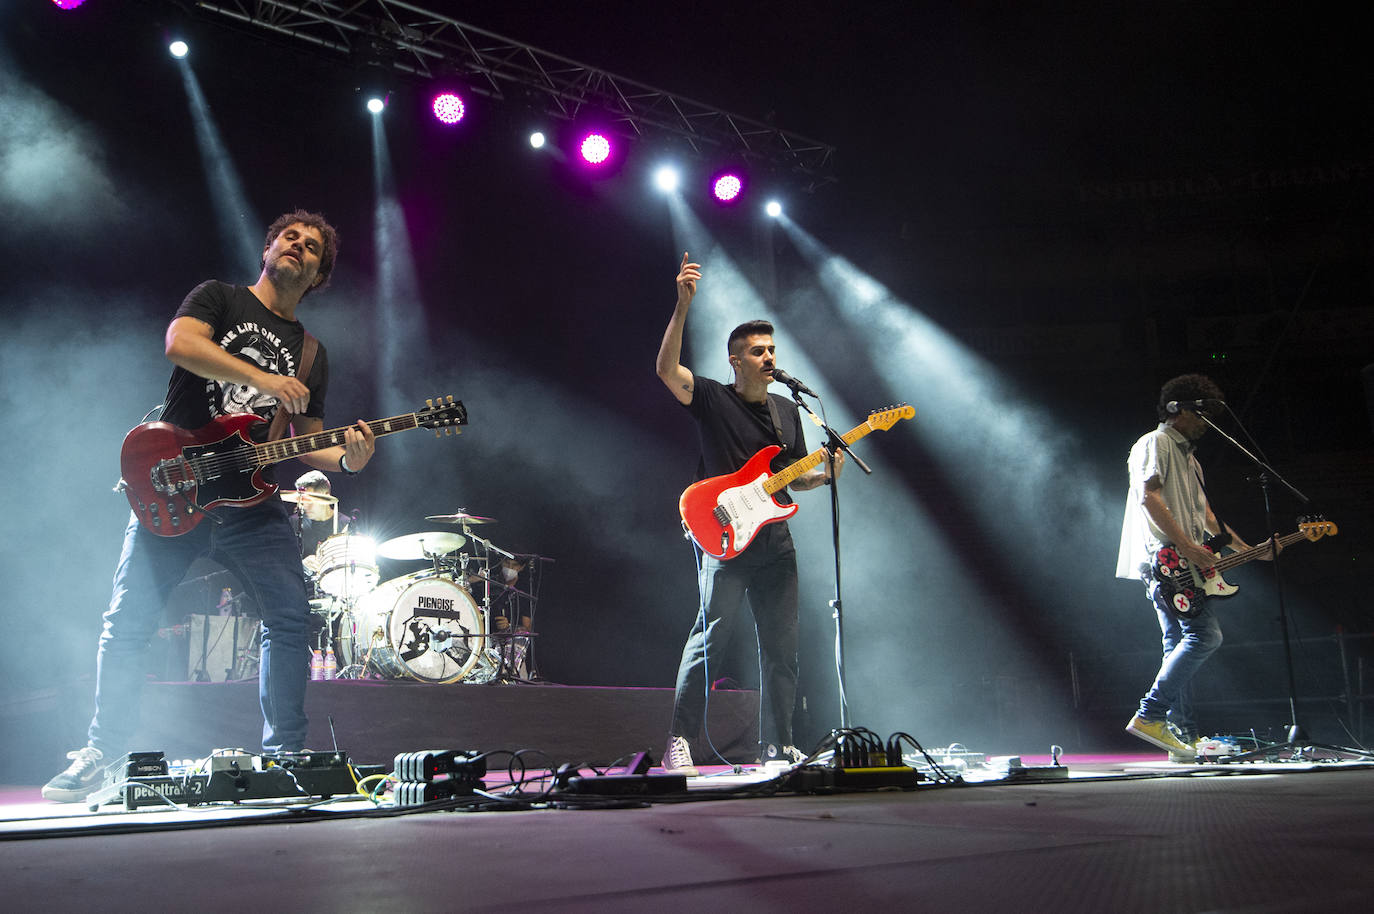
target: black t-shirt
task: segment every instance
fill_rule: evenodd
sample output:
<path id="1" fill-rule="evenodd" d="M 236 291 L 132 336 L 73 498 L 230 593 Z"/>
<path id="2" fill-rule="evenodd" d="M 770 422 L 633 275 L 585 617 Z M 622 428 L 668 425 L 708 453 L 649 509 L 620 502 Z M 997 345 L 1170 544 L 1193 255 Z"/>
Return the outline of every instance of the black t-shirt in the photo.
<path id="1" fill-rule="evenodd" d="M 777 472 L 807 455 L 798 408 L 789 398 L 769 393 L 768 398 L 775 405 L 783 440 L 778 439 L 768 405 L 764 403 L 753 404 L 742 399 L 733 388 L 711 379 L 696 376 L 692 401 L 686 407 L 697 422 L 702 458 L 698 466 L 697 480 L 735 472 L 761 449 L 770 445 L 784 445 L 783 451 L 770 462 L 771 472 Z M 785 489 L 775 494 L 782 503 L 791 503 L 790 494 Z"/>
<path id="2" fill-rule="evenodd" d="M 223 349 L 274 374 L 296 377 L 304 346 L 305 329 L 299 321 L 287 321 L 265 307 L 250 289 L 213 280 L 200 284 L 188 294 L 174 316 L 190 316 L 212 326 L 212 339 Z M 195 431 L 219 416 L 232 413 L 255 413 L 270 423 L 278 404 L 276 398 L 248 386 L 203 378 L 178 366 L 172 371 L 162 420 Z M 306 384 L 311 394 L 305 416 L 323 419 L 328 382 L 328 363 L 324 345 L 319 345 Z M 265 424 L 255 428 L 255 438 L 262 441 L 268 429 Z"/>

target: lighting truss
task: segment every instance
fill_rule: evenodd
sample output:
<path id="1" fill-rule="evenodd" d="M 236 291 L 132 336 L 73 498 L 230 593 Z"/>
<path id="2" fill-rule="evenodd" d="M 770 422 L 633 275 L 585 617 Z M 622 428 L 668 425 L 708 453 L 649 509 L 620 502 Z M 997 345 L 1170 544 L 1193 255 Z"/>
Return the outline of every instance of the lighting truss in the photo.
<path id="1" fill-rule="evenodd" d="M 586 111 L 608 119 L 611 127 L 632 139 L 654 134 L 674 136 L 699 154 L 727 154 L 790 172 L 804 180 L 809 191 L 833 181 L 835 147 L 571 60 L 492 33 L 400 0 L 194 0 L 194 7 L 246 27 L 264 30 L 312 45 L 316 50 L 356 61 L 365 59 L 421 80 L 459 74 L 474 92 L 498 99 L 532 104 L 551 116 L 569 121 Z"/>

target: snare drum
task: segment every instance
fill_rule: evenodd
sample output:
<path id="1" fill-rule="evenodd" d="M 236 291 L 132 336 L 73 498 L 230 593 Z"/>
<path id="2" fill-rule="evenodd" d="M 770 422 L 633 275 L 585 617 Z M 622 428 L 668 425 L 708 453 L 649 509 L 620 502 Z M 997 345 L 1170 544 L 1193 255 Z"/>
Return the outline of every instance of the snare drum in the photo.
<path id="1" fill-rule="evenodd" d="M 375 589 L 379 579 L 375 543 L 371 538 L 344 533 L 331 536 L 321 542 L 317 550 L 318 566 L 318 587 L 323 593 L 346 600 L 355 600 Z"/>
<path id="2" fill-rule="evenodd" d="M 422 572 L 387 581 L 360 599 L 354 609 L 354 651 L 375 672 L 390 678 L 409 678 L 432 683 L 449 683 L 464 678 L 482 658 L 486 640 L 482 613 L 470 594 L 447 577 Z"/>

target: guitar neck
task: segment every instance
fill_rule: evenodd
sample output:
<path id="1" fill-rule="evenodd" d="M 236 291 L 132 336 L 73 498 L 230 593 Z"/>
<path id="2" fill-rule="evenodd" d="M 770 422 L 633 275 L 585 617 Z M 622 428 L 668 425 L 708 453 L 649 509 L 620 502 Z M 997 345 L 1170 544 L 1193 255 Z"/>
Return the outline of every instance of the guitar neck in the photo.
<path id="1" fill-rule="evenodd" d="M 763 484 L 765 491 L 771 494 L 779 491 L 802 475 L 820 464 L 826 455 L 826 447 L 821 447 L 768 478 Z M 866 421 L 841 437 L 845 444 L 851 444 L 861 439 L 874 429 Z"/>
<path id="2" fill-rule="evenodd" d="M 285 438 L 254 445 L 254 451 L 258 465 L 265 466 L 346 443 L 346 431 L 357 426 L 347 426 L 305 435 Z M 419 427 L 418 413 L 409 413 L 388 418 L 373 420 L 366 423 L 375 436 L 379 437 Z"/>
<path id="3" fill-rule="evenodd" d="M 1214 566 L 1218 572 L 1223 572 L 1228 569 L 1238 566 L 1258 557 L 1262 553 L 1266 553 L 1269 542 L 1264 543 L 1232 554 L 1218 560 Z M 1306 534 L 1301 530 L 1282 536 L 1278 537 L 1278 543 L 1281 547 L 1305 538 Z"/>

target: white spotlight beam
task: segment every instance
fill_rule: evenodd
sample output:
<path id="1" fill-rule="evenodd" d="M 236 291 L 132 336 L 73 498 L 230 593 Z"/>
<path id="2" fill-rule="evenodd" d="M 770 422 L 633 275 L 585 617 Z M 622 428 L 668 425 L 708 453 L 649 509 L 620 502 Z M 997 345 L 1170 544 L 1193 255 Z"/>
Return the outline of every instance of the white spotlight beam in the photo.
<path id="1" fill-rule="evenodd" d="M 1074 529 L 1063 536 L 1084 536 L 1119 525 L 1119 497 L 1109 496 L 1093 483 L 1094 468 L 1081 460 L 1081 445 L 1073 428 L 1047 409 L 1026 400 L 997 369 L 844 258 L 831 251 L 785 215 L 778 220 L 805 258 L 820 265 L 820 282 L 841 315 L 858 328 L 855 337 L 866 342 L 869 363 L 890 366 L 880 374 L 890 396 L 905 400 L 919 390 L 925 398 L 914 404 L 918 413 L 917 432 L 951 471 L 951 477 L 963 485 L 971 505 L 978 508 L 987 528 L 1017 548 L 1025 548 L 1025 531 L 1044 529 L 1048 518 L 1074 517 Z"/>
<path id="2" fill-rule="evenodd" d="M 196 139 L 204 165 L 210 197 L 222 238 L 230 251 L 228 267 L 237 272 L 244 264 L 258 263 L 261 253 L 261 232 L 265 223 L 260 222 L 249 204 L 242 180 L 233 162 L 189 61 L 181 58 L 177 63 L 182 76 Z"/>

